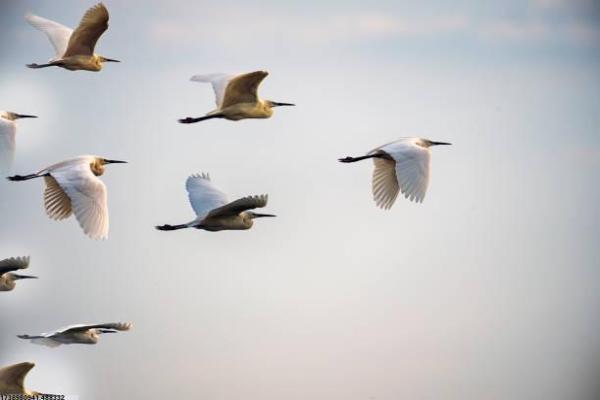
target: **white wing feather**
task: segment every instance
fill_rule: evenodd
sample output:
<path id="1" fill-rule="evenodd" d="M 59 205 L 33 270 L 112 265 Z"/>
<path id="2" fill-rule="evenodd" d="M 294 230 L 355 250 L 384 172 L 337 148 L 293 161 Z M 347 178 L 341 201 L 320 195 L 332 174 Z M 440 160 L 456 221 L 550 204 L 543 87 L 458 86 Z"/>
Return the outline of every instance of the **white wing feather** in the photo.
<path id="1" fill-rule="evenodd" d="M 423 147 L 415 144 L 412 142 L 404 140 L 392 143 L 381 148 L 380 149 L 390 155 L 396 162 L 395 169 L 397 181 L 401 191 L 405 198 L 411 201 L 419 202 L 423 201 L 427 190 L 429 181 L 430 153 L 429 149 Z"/>
<path id="2" fill-rule="evenodd" d="M 104 239 L 108 237 L 109 225 L 109 216 L 107 202 L 107 192 L 105 184 L 93 174 L 90 168 L 91 159 L 88 157 L 80 157 L 50 168 L 50 173 L 67 195 L 71 201 L 72 210 L 84 232 L 90 237 L 94 239 Z"/>
<path id="3" fill-rule="evenodd" d="M 201 218 L 207 215 L 212 210 L 228 203 L 227 196 L 212 183 L 208 174 L 193 174 L 186 180 L 186 187 L 191 205 L 198 217 Z"/>
<path id="4" fill-rule="evenodd" d="M 55 50 L 55 56 L 51 61 L 62 58 L 67 48 L 69 40 L 73 31 L 73 30 L 59 23 L 28 13 L 25 18 L 33 27 L 45 33 L 48 37 Z"/>
<path id="5" fill-rule="evenodd" d="M 16 124 L 12 121 L 6 120 L 0 117 L 0 173 L 4 174 L 10 170 L 14 159 L 15 147 Z"/>
<path id="6" fill-rule="evenodd" d="M 191 81 L 211 83 L 215 94 L 215 100 L 217 107 L 221 107 L 224 97 L 227 86 L 230 80 L 236 77 L 236 75 L 223 73 L 212 73 L 214 74 L 199 75 L 195 75 L 191 77 Z"/>

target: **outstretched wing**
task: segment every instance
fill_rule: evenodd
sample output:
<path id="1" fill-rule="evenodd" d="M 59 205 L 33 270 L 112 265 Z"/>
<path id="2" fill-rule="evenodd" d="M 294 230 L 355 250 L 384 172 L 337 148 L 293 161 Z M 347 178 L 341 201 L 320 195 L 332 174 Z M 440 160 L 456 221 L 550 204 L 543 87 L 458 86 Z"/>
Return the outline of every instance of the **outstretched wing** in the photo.
<path id="1" fill-rule="evenodd" d="M 76 55 L 93 55 L 95 46 L 99 38 L 108 28 L 109 12 L 101 2 L 87 10 L 79 25 L 71 35 L 64 57 Z"/>
<path id="2" fill-rule="evenodd" d="M 257 91 L 258 87 L 262 81 L 269 73 L 265 71 L 256 71 L 245 74 L 239 75 L 230 80 L 226 88 L 221 108 L 225 108 L 238 103 L 250 103 L 258 101 Z"/>
<path id="3" fill-rule="evenodd" d="M 29 13 L 24 17 L 32 26 L 46 34 L 55 50 L 55 55 L 52 60 L 60 59 L 65 53 L 73 30 L 59 23 Z"/>
<path id="4" fill-rule="evenodd" d="M 230 80 L 235 77 L 235 75 L 222 73 L 212 73 L 214 74 L 199 75 L 195 75 L 191 77 L 191 81 L 211 83 L 213 90 L 215 94 L 215 100 L 217 107 L 221 107 L 225 93 L 226 88 Z"/>
<path id="5" fill-rule="evenodd" d="M 0 388 L 2 389 L 2 393 L 13 394 L 25 393 L 24 381 L 27 374 L 35 365 L 35 364 L 28 362 L 21 363 L 5 367 L 0 369 Z"/>
<path id="6" fill-rule="evenodd" d="M 71 208 L 84 232 L 90 237 L 94 239 L 103 239 L 107 238 L 109 229 L 109 217 L 107 201 L 107 192 L 106 187 L 102 181 L 91 172 L 89 159 L 85 157 L 81 157 L 63 164 L 62 166 L 51 170 L 50 174 L 56 181 L 69 198 L 71 202 Z M 55 211 L 56 215 L 64 215 L 66 209 L 63 208 L 59 211 Z"/>
<path id="7" fill-rule="evenodd" d="M 373 158 L 375 168 L 374 168 L 372 180 L 372 188 L 373 198 L 377 206 L 384 209 L 389 209 L 394 204 L 400 189 L 396 175 L 395 164 L 393 160 L 378 158 Z"/>
<path id="8" fill-rule="evenodd" d="M 212 183 L 208 174 L 206 173 L 190 175 L 186 182 L 186 187 L 191 205 L 198 217 L 204 217 L 211 211 L 226 204 L 228 202 L 226 194 L 221 191 Z"/>
<path id="9" fill-rule="evenodd" d="M 58 183 L 55 178 L 49 175 L 43 177 L 47 186 L 44 191 L 44 203 L 47 214 L 51 219 L 58 220 L 62 220 L 68 218 L 72 213 L 71 201 L 65 192 Z"/>
<path id="10" fill-rule="evenodd" d="M 16 126 L 14 122 L 6 120 L 0 117 L 0 173 L 3 174 L 9 171 L 13 163 L 15 151 L 15 144 Z"/>
<path id="11" fill-rule="evenodd" d="M 237 215 L 241 212 L 257 208 L 261 208 L 266 206 L 268 201 L 268 195 L 264 194 L 263 195 L 249 196 L 236 200 L 232 202 L 214 210 L 209 213 L 209 217 L 220 217 Z"/>
<path id="12" fill-rule="evenodd" d="M 0 262 L 0 276 L 8 272 L 24 269 L 28 268 L 30 261 L 30 256 L 25 256 L 23 257 L 14 257 L 5 259 Z"/>

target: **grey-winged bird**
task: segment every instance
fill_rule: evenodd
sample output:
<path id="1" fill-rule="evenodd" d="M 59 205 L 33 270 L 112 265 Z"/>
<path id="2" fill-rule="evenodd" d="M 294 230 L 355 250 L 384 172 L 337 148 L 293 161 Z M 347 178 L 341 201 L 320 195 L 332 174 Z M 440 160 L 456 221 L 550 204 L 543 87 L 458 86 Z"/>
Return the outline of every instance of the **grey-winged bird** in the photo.
<path id="1" fill-rule="evenodd" d="M 121 322 L 117 323 L 85 324 L 74 325 L 59 329 L 53 332 L 32 336 L 28 335 L 18 335 L 19 338 L 29 340 L 33 343 L 51 347 L 57 347 L 63 344 L 97 344 L 101 334 L 114 333 L 121 331 L 127 331 L 131 329 L 133 323 L 127 322 Z"/>
<path id="2" fill-rule="evenodd" d="M 15 272 L 29 268 L 30 259 L 29 255 L 24 257 L 13 257 L 0 261 L 0 291 L 12 291 L 16 286 L 16 281 L 26 279 L 37 279 L 37 276 L 26 275 L 22 275 Z"/>
<path id="3" fill-rule="evenodd" d="M 26 118 L 37 118 L 37 116 L 32 115 L 20 114 L 8 111 L 0 111 L 0 174 L 3 174 L 9 171 L 14 160 L 16 144 L 16 137 L 17 127 L 16 120 Z"/>
<path id="4" fill-rule="evenodd" d="M 17 394 L 33 396 L 39 395 L 39 392 L 28 390 L 24 387 L 24 381 L 27 374 L 35 365 L 34 363 L 27 362 L 11 365 L 6 367 L 0 368 L 0 394 L 10 394 L 14 395 Z"/>
<path id="5" fill-rule="evenodd" d="M 94 239 L 104 239 L 108 237 L 109 225 L 109 217 L 107 199 L 107 190 L 105 185 L 98 177 L 104 173 L 106 164 L 125 163 L 127 161 L 111 160 L 91 155 L 85 155 L 61 162 L 48 167 L 29 175 L 17 175 L 6 178 L 12 181 L 23 181 L 38 178 L 44 178 L 46 186 L 44 193 L 44 202 L 47 215 L 53 220 L 63 220 L 74 214 L 85 234 Z"/>
<path id="6" fill-rule="evenodd" d="M 100 3 L 87 10 L 77 28 L 73 30 L 59 23 L 29 13 L 24 17 L 30 24 L 47 35 L 55 50 L 55 55 L 47 64 L 28 64 L 28 68 L 43 68 L 55 66 L 73 71 L 84 70 L 97 72 L 101 70 L 104 62 L 119 62 L 118 60 L 107 58 L 94 53 L 95 47 L 99 38 L 108 28 L 109 13 L 104 4 Z"/>
<path id="7" fill-rule="evenodd" d="M 339 162 L 350 163 L 372 158 L 374 162 L 374 167 L 372 182 L 372 188 L 373 198 L 377 206 L 384 209 L 391 209 L 400 191 L 409 201 L 422 202 L 425 196 L 429 182 L 430 170 L 430 147 L 438 145 L 448 145 L 452 143 L 433 141 L 421 138 L 411 137 L 398 140 L 379 147 L 371 151 L 364 156 L 339 158 Z"/>
<path id="8" fill-rule="evenodd" d="M 200 229 L 210 231 L 233 230 L 243 230 L 250 229 L 253 225 L 254 219 L 262 217 L 275 217 L 275 215 L 256 213 L 248 210 L 266 207 L 269 195 L 247 196 L 229 203 L 226 195 L 213 184 L 208 174 L 193 174 L 186 180 L 186 187 L 191 205 L 198 217 L 187 224 L 155 226 L 158 230 L 167 231 L 189 228 Z"/>
<path id="9" fill-rule="evenodd" d="M 180 119 L 179 122 L 188 124 L 214 118 L 222 118 L 235 121 L 250 118 L 269 118 L 272 116 L 274 107 L 283 106 L 294 106 L 294 104 L 278 102 L 260 99 L 257 93 L 258 87 L 262 81 L 269 73 L 265 71 L 257 71 L 238 75 L 231 75 L 220 73 L 205 75 L 196 75 L 191 78 L 192 81 L 203 82 L 211 82 L 216 98 L 217 109 L 208 113 L 204 116 L 195 118 L 191 117 Z"/>

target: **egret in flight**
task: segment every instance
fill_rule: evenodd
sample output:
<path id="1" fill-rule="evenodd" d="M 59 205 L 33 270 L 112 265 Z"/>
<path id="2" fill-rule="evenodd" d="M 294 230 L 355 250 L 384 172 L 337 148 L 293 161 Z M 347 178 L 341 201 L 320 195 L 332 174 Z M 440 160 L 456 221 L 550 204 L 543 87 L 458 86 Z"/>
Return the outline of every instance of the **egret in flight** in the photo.
<path id="1" fill-rule="evenodd" d="M 12 181 L 23 181 L 43 177 L 46 185 L 44 193 L 44 199 L 46 212 L 51 219 L 62 220 L 74 214 L 85 234 L 94 239 L 107 239 L 109 229 L 109 217 L 107 201 L 107 190 L 105 185 L 98 177 L 104 173 L 106 164 L 121 163 L 126 163 L 126 161 L 111 160 L 91 155 L 85 155 L 55 164 L 38 172 L 24 176 L 18 175 L 7 178 Z"/>
<path id="2" fill-rule="evenodd" d="M 99 38 L 108 28 L 109 13 L 105 6 L 100 3 L 88 9 L 75 31 L 61 24 L 29 13 L 24 17 L 30 24 L 47 35 L 55 50 L 55 55 L 47 64 L 28 64 L 28 68 L 42 68 L 56 66 L 73 71 L 80 70 L 85 70 L 97 72 L 101 70 L 104 62 L 119 62 L 118 60 L 107 58 L 94 53 L 94 49 Z"/>
<path id="3" fill-rule="evenodd" d="M 21 363 L 5 367 L 0 369 L 0 394 L 5 395 L 14 395 L 18 394 L 32 396 L 37 396 L 42 394 L 25 389 L 24 384 L 25 377 L 28 373 L 35 365 L 35 364 L 28 362 Z"/>
<path id="4" fill-rule="evenodd" d="M 204 116 L 195 118 L 189 117 L 178 120 L 182 123 L 188 124 L 214 118 L 222 118 L 235 121 L 250 118 L 269 118 L 272 116 L 274 107 L 283 106 L 294 106 L 294 104 L 278 102 L 260 99 L 257 93 L 258 87 L 262 81 L 269 73 L 265 71 L 257 71 L 239 75 L 231 75 L 220 73 L 205 75 L 196 75 L 191 78 L 192 81 L 203 82 L 211 82 L 216 98 L 217 109 L 208 113 Z"/>
<path id="5" fill-rule="evenodd" d="M 26 118 L 36 118 L 38 116 L 22 114 L 6 111 L 0 111 L 0 173 L 6 173 L 10 168 L 14 159 L 16 143 L 16 133 L 17 127 L 16 120 Z"/>
<path id="6" fill-rule="evenodd" d="M 256 213 L 248 210 L 266 207 L 269 195 L 247 196 L 229 203 L 227 196 L 212 183 L 208 174 L 193 174 L 186 180 L 186 187 L 191 205 L 198 217 L 189 223 L 178 225 L 167 225 L 157 226 L 157 230 L 168 231 L 189 228 L 202 229 L 208 231 L 235 230 L 246 230 L 252 228 L 254 218 L 269 217 L 275 217 L 275 215 Z"/>
<path id="7" fill-rule="evenodd" d="M 429 181 L 430 157 L 429 147 L 439 145 L 448 145 L 452 143 L 442 142 L 437 142 L 421 138 L 405 138 L 386 144 L 371 151 L 364 156 L 339 158 L 339 162 L 350 163 L 372 158 L 375 166 L 372 181 L 372 191 L 374 200 L 377 206 L 384 209 L 391 209 L 400 191 L 409 201 L 422 202 L 425 196 Z"/>
<path id="8" fill-rule="evenodd" d="M 29 268 L 30 256 L 24 257 L 16 257 L 5 259 L 0 262 L 0 291 L 10 291 L 15 288 L 17 280 L 28 279 L 37 279 L 37 276 L 25 275 L 21 275 L 13 271 L 23 270 Z"/>
<path id="9" fill-rule="evenodd" d="M 112 333 L 117 333 L 120 331 L 127 331 L 131 329 L 133 323 L 127 322 L 120 322 L 118 323 L 84 324 L 74 325 L 56 330 L 56 331 L 33 336 L 27 335 L 18 335 L 19 338 L 29 340 L 33 343 L 51 347 L 57 347 L 63 344 L 97 344 L 101 334 Z"/>

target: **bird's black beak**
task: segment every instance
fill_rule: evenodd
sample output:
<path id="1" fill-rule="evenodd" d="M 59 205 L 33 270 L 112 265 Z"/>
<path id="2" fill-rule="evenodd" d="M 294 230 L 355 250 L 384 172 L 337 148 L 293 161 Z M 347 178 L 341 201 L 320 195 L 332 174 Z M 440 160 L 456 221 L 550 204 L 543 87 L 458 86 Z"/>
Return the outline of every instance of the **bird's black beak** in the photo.
<path id="1" fill-rule="evenodd" d="M 430 141 L 430 145 L 432 146 L 439 145 L 452 145 L 452 143 L 446 142 L 442 142 Z"/>
<path id="2" fill-rule="evenodd" d="M 254 218 L 269 217 L 276 217 L 276 215 L 270 214 L 253 213 Z"/>
<path id="3" fill-rule="evenodd" d="M 118 332 L 114 330 L 100 329 L 99 332 L 103 334 L 108 333 L 116 333 Z"/>
<path id="4" fill-rule="evenodd" d="M 18 280 L 25 279 L 38 279 L 38 277 L 36 276 L 23 275 L 13 274 L 14 278 Z"/>
<path id="5" fill-rule="evenodd" d="M 14 114 L 16 119 L 31 118 L 38 118 L 38 117 L 34 115 L 18 114 L 16 113 Z"/>
<path id="6" fill-rule="evenodd" d="M 104 159 L 104 164 L 112 164 L 125 163 L 129 163 L 126 161 L 114 160 Z"/>
<path id="7" fill-rule="evenodd" d="M 283 106 L 294 106 L 296 105 L 291 103 L 277 102 L 272 102 L 272 106 L 274 107 Z"/>
<path id="8" fill-rule="evenodd" d="M 107 62 L 121 62 L 118 60 L 114 59 L 104 58 L 104 61 Z"/>

